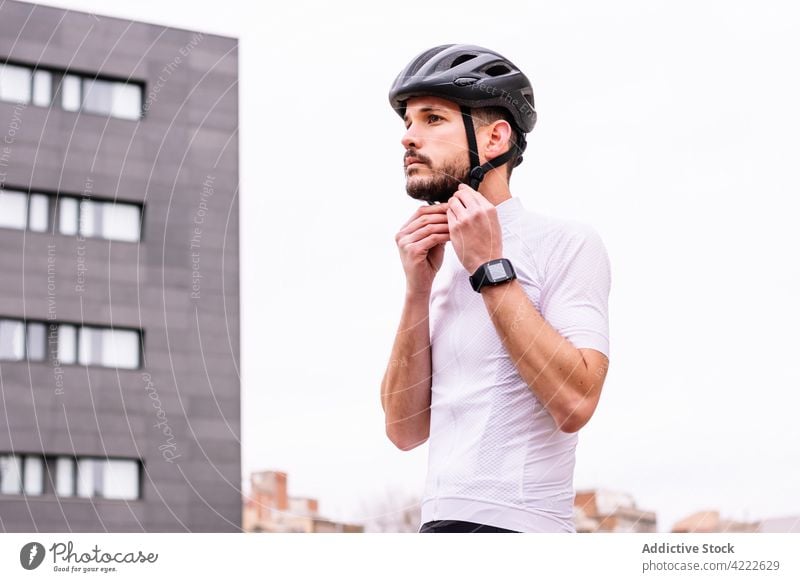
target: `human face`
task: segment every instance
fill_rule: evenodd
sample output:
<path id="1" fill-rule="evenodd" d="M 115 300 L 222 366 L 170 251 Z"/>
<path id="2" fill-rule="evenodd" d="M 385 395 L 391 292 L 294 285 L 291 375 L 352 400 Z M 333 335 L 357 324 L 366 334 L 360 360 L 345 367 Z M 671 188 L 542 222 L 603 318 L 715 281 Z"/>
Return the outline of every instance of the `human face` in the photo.
<path id="1" fill-rule="evenodd" d="M 409 99 L 406 103 L 405 121 L 406 131 L 401 142 L 406 151 L 404 158 L 404 164 L 407 182 L 406 187 L 408 195 L 416 199 L 428 202 L 446 202 L 457 189 L 460 183 L 468 183 L 469 173 L 469 160 L 467 152 L 466 135 L 460 108 L 452 102 L 436 97 L 418 97 Z"/>

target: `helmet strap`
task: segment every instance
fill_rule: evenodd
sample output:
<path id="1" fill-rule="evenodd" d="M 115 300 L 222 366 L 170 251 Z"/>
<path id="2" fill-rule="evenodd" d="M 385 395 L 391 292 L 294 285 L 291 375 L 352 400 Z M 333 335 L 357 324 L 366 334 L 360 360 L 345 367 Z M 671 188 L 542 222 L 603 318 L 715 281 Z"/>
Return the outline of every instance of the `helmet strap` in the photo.
<path id="1" fill-rule="evenodd" d="M 486 170 L 480 166 L 477 142 L 475 131 L 470 108 L 462 105 L 461 110 L 463 120 L 466 132 L 468 146 L 470 173 L 470 187 L 477 190 L 484 177 Z"/>
<path id="2" fill-rule="evenodd" d="M 519 151 L 520 156 L 517 161 L 516 166 L 522 161 L 521 155 L 526 146 L 526 142 L 524 134 L 519 134 L 520 138 L 518 144 L 501 155 L 489 161 L 482 165 L 480 163 L 476 136 L 470 108 L 462 105 L 461 110 L 466 132 L 469 152 L 470 172 L 469 176 L 471 189 L 477 190 L 484 178 L 487 172 L 501 166 L 509 161 L 515 153 L 515 149 Z"/>

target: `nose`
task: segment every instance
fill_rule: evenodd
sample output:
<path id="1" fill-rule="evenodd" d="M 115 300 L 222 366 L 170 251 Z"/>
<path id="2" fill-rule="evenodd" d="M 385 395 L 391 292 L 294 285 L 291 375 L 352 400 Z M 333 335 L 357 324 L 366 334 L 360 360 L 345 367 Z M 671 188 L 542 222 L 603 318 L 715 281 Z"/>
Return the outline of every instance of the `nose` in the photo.
<path id="1" fill-rule="evenodd" d="M 406 150 L 412 148 L 419 149 L 420 145 L 421 145 L 419 135 L 415 131 L 413 122 L 408 128 L 402 138 L 401 143 Z"/>

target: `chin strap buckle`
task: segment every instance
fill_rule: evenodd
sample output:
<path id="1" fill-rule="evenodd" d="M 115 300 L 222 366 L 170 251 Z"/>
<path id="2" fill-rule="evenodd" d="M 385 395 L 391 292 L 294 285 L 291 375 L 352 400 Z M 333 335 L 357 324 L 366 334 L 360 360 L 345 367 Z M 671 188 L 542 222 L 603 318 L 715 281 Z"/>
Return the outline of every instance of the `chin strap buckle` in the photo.
<path id="1" fill-rule="evenodd" d="M 470 175 L 470 187 L 476 190 L 485 177 L 486 171 L 484 167 L 480 166 L 476 166 L 471 170 Z"/>

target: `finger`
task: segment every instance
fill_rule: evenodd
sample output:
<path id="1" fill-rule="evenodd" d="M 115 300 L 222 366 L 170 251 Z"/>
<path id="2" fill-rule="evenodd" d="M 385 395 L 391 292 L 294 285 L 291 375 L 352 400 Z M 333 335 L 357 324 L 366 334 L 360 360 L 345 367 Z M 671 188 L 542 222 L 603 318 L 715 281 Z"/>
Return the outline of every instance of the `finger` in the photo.
<path id="1" fill-rule="evenodd" d="M 463 191 L 460 187 L 453 195 L 450 200 L 459 203 L 462 207 L 467 208 L 470 206 L 470 200 L 464 193 L 464 189 Z"/>
<path id="2" fill-rule="evenodd" d="M 453 214 L 457 220 L 461 220 L 466 214 L 467 210 L 457 192 L 450 198 L 449 207 L 449 212 Z"/>
<path id="3" fill-rule="evenodd" d="M 409 225 L 413 221 L 421 216 L 443 214 L 446 212 L 446 208 L 441 207 L 447 205 L 437 204 L 435 205 L 427 205 L 419 207 L 412 215 L 401 227 L 401 229 Z"/>
<path id="4" fill-rule="evenodd" d="M 486 200 L 483 196 L 467 185 L 462 183 L 459 187 L 456 193 L 467 208 L 472 205 L 482 206 L 482 201 Z"/>
<path id="5" fill-rule="evenodd" d="M 449 241 L 450 239 L 449 234 L 431 234 L 416 242 L 409 245 L 407 249 L 409 252 L 420 251 L 426 251 L 438 245 Z"/>
<path id="6" fill-rule="evenodd" d="M 425 238 L 426 237 L 432 234 L 449 234 L 449 228 L 447 223 L 441 224 L 430 224 L 407 234 L 399 238 L 398 243 L 401 247 L 407 246 Z"/>
<path id="7" fill-rule="evenodd" d="M 400 237 L 418 230 L 430 224 L 447 224 L 447 219 L 446 214 L 442 213 L 438 213 L 434 214 L 425 214 L 415 219 L 400 230 L 397 236 Z"/>
<path id="8" fill-rule="evenodd" d="M 451 226 L 458 222 L 458 218 L 452 208 L 449 208 L 447 213 L 448 219 L 448 225 Z"/>

